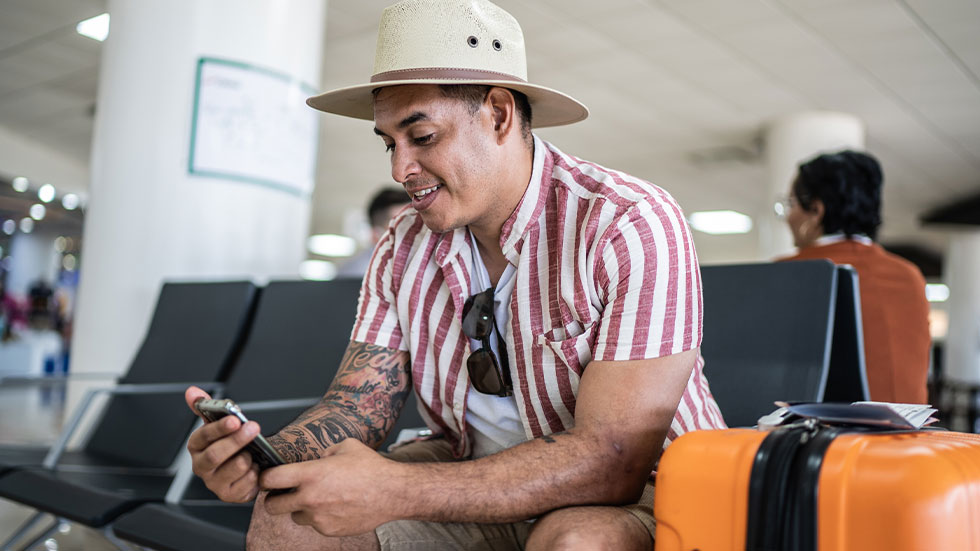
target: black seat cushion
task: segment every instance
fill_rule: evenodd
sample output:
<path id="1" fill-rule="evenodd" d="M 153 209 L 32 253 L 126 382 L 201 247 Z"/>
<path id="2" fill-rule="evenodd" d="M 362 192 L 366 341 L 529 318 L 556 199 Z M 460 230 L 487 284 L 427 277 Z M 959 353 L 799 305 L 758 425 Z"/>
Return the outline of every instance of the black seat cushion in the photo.
<path id="1" fill-rule="evenodd" d="M 44 446 L 24 446 L 6 445 L 0 448 L 0 476 L 10 470 L 30 467 L 39 468 L 50 448 Z M 103 471 L 108 470 L 130 468 L 122 465 L 117 461 L 92 455 L 80 450 L 64 452 L 59 458 L 57 469 L 66 471 L 97 470 Z"/>
<path id="2" fill-rule="evenodd" d="M 121 514 L 149 501 L 163 501 L 173 477 L 166 475 L 131 475 L 96 473 L 56 472 L 40 469 L 26 469 L 12 472 L 0 478 L 0 496 L 43 511 L 94 527 L 104 526 Z"/>
<path id="3" fill-rule="evenodd" d="M 252 511 L 252 504 L 226 504 L 218 502 L 211 504 L 179 505 L 169 504 L 151 504 L 143 505 L 120 517 L 113 525 L 113 531 L 117 536 L 142 546 L 161 551 L 184 551 L 190 549 L 206 549 L 210 551 L 240 551 L 245 548 L 245 538 Z"/>

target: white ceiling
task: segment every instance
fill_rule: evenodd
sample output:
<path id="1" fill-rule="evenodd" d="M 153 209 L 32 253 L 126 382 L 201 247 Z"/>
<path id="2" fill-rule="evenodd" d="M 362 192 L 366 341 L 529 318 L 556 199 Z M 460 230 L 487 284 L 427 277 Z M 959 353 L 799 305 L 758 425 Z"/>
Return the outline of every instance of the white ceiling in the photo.
<path id="1" fill-rule="evenodd" d="M 881 160 L 886 174 L 883 241 L 915 242 L 941 249 L 945 239 L 939 231 L 923 231 L 916 220 L 922 212 L 980 190 L 980 0 L 498 0 L 498 4 L 514 14 L 525 29 L 530 80 L 568 92 L 590 107 L 592 115 L 584 123 L 539 132 L 567 152 L 649 179 L 672 192 L 686 211 L 729 208 L 757 216 L 769 216 L 771 202 L 763 159 L 753 155 L 765 124 L 782 115 L 818 108 L 858 115 L 868 126 L 867 148 Z M 74 23 L 104 11 L 105 0 L 0 0 L 0 128 L 29 138 L 87 164 L 100 44 L 74 34 Z M 338 232 L 376 188 L 390 182 L 384 149 L 367 122 L 324 116 L 312 232 Z M 322 89 L 364 82 L 371 72 L 378 16 L 389 0 L 335 0 L 329 3 Z M 741 236 L 695 236 L 703 263 L 756 258 L 758 236 L 754 232 Z"/>

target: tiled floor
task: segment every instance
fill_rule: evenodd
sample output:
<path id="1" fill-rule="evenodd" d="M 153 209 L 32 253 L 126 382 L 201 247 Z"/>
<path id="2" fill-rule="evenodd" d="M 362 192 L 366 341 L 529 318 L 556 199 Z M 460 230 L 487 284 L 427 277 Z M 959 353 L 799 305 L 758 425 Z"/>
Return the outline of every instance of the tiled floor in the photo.
<path id="1" fill-rule="evenodd" d="M 9 386 L 0 385 L 0 444 L 49 444 L 54 441 L 61 428 L 65 399 L 64 387 Z M 116 549 L 98 533 L 84 527 L 73 525 L 66 530 L 55 534 L 31 549 L 51 551 L 106 551 Z M 7 500 L 0 499 L 0 541 L 6 540 L 21 524 L 33 514 L 33 510 Z M 32 537 L 42 529 L 39 525 L 32 533 Z M 29 541 L 25 538 L 22 543 Z"/>

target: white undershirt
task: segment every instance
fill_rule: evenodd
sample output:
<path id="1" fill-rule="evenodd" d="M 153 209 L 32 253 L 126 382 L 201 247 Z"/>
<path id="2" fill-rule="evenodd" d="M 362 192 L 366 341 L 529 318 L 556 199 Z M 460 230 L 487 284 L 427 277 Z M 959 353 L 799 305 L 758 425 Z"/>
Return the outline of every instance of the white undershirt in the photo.
<path id="1" fill-rule="evenodd" d="M 481 393 L 470 386 L 468 390 L 466 420 L 472 444 L 472 458 L 483 457 L 523 442 L 527 440 L 514 396 L 502 397 Z M 495 289 L 494 296 L 494 314 L 496 328 L 489 340 L 491 349 L 500 362 L 497 328 L 506 336 L 509 326 L 511 298 L 516 281 L 514 265 L 508 263 Z M 471 280 L 471 296 L 484 291 L 492 286 L 489 274 L 480 254 L 475 237 L 470 233 L 474 269 Z M 482 348 L 482 342 L 470 339 L 471 351 Z"/>

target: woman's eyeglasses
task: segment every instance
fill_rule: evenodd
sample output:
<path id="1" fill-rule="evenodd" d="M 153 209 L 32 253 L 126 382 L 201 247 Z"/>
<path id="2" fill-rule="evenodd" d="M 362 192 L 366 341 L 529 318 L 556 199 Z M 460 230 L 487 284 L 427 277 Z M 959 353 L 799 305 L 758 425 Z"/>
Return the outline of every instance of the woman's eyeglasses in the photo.
<path id="1" fill-rule="evenodd" d="M 482 393 L 504 397 L 513 395 L 506 349 L 498 327 L 497 331 L 500 356 L 500 363 L 492 350 L 489 339 L 495 327 L 494 312 L 493 287 L 470 297 L 464 303 L 462 323 L 463 332 L 468 338 L 481 341 L 481 348 L 471 353 L 467 360 L 467 367 L 470 380 L 476 390 Z"/>
<path id="2" fill-rule="evenodd" d="M 774 212 L 776 216 L 782 219 L 785 219 L 791 209 L 797 202 L 795 198 L 791 193 L 789 195 L 781 197 L 774 203 Z"/>

